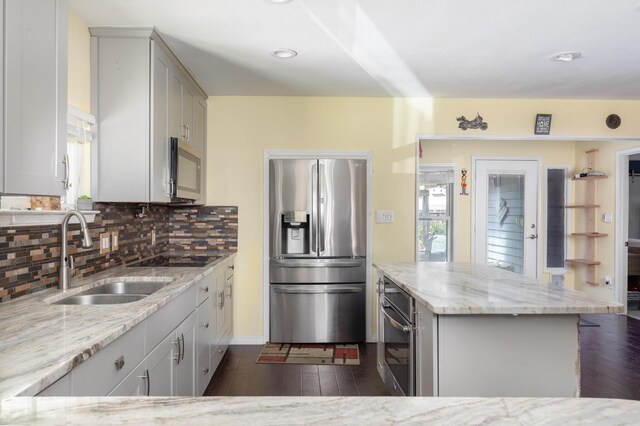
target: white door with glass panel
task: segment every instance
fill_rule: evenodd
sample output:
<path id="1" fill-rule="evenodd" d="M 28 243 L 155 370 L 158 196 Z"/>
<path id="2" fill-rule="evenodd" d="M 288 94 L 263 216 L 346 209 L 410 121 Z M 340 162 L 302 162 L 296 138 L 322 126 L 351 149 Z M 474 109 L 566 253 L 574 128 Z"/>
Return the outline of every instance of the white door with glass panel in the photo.
<path id="1" fill-rule="evenodd" d="M 476 159 L 474 166 L 474 209 L 475 227 L 474 262 L 484 263 L 531 277 L 537 278 L 537 252 L 538 230 L 537 218 L 538 188 L 538 160 L 490 160 Z"/>

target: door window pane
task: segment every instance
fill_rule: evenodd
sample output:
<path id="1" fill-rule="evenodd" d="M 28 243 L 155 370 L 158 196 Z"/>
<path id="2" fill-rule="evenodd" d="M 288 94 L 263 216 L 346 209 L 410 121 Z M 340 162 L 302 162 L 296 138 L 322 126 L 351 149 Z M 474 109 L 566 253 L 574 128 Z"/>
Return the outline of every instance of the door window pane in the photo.
<path id="1" fill-rule="evenodd" d="M 518 273 L 523 273 L 524 265 L 524 188 L 525 176 L 521 174 L 488 174 L 487 232 L 486 262 L 491 265 Z"/>
<path id="2" fill-rule="evenodd" d="M 547 171 L 547 207 L 546 258 L 546 268 L 564 268 L 566 255 L 566 213 L 565 209 L 566 193 L 566 170 L 563 168 L 549 169 Z"/>

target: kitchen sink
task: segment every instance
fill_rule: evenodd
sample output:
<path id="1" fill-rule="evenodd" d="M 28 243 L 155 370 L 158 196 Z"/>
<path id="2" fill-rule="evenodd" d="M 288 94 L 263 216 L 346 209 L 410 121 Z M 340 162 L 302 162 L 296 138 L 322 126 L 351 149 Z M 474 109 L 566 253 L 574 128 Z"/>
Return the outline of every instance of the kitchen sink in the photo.
<path id="1" fill-rule="evenodd" d="M 143 299 L 149 295 L 129 294 L 83 294 L 81 295 L 77 295 L 66 298 L 54 303 L 60 305 L 88 305 L 111 304 L 118 304 L 131 303 Z"/>
<path id="2" fill-rule="evenodd" d="M 60 305 L 86 305 L 131 303 L 140 300 L 170 284 L 170 281 L 118 281 L 107 283 L 94 287 L 72 296 L 65 298 L 54 303 Z"/>

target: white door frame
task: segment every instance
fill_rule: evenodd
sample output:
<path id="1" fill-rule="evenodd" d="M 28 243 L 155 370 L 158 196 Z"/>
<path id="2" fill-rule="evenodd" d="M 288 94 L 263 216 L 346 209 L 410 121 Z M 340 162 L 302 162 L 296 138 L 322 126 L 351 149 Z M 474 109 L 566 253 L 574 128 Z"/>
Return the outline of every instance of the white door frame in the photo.
<path id="1" fill-rule="evenodd" d="M 478 156 L 472 155 L 471 162 L 472 169 L 470 174 L 471 176 L 471 229 L 471 262 L 476 264 L 476 241 L 477 237 L 476 232 L 476 189 L 475 191 L 476 179 L 477 161 L 531 161 L 535 162 L 538 176 L 537 189 L 535 196 L 536 198 L 536 208 L 535 208 L 537 232 L 540 238 L 543 234 L 540 224 L 541 213 L 541 170 L 542 158 L 537 156 Z M 542 245 L 539 237 L 536 246 L 536 279 L 540 276 L 542 253 L 541 254 Z"/>
<path id="2" fill-rule="evenodd" d="M 624 245 L 628 238 L 629 198 L 623 194 L 628 194 L 629 188 L 628 176 L 629 168 L 629 156 L 635 154 L 640 154 L 640 147 L 635 147 L 616 151 L 616 184 L 615 201 L 616 215 L 614 249 L 614 260 L 615 270 L 614 275 L 615 301 L 624 305 L 624 314 L 627 315 L 627 301 L 628 253 L 628 248 Z"/>
<path id="3" fill-rule="evenodd" d="M 263 342 L 268 340 L 270 323 L 269 310 L 270 299 L 269 278 L 269 195 L 269 159 L 287 159 L 342 158 L 363 159 L 367 161 L 366 189 L 367 197 L 367 221 L 366 228 L 367 232 L 366 259 L 366 334 L 368 342 L 377 342 L 377 336 L 373 334 L 372 319 L 372 299 L 373 295 L 372 288 L 372 249 L 373 245 L 372 232 L 372 213 L 373 199 L 372 182 L 373 172 L 372 151 L 338 151 L 316 150 L 264 150 L 263 175 L 263 258 Z"/>

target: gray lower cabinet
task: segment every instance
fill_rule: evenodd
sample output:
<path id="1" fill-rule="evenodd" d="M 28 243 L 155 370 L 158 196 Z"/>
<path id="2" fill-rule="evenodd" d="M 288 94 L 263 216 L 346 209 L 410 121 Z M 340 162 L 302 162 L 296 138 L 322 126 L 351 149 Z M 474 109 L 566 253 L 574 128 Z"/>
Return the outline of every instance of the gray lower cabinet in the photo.
<path id="1" fill-rule="evenodd" d="M 174 386 L 172 396 L 194 396 L 195 384 L 194 376 L 196 361 L 195 345 L 196 335 L 196 312 L 194 312 L 175 330 L 175 342 L 178 350 L 174 367 Z"/>
<path id="2" fill-rule="evenodd" d="M 0 91 L 0 133 L 4 147 L 0 152 L 0 192 L 10 194 L 41 195 L 61 196 L 65 190 L 64 182 L 68 175 L 65 161 L 66 147 L 67 77 L 67 0 L 1 0 L 0 17 L 2 28 L 0 38 L 4 67 L 1 71 L 3 83 Z"/>
<path id="3" fill-rule="evenodd" d="M 170 202 L 170 137 L 181 138 L 188 142 L 191 138 L 203 145 L 206 132 L 206 103 L 201 104 L 205 107 L 204 121 L 196 98 L 205 99 L 207 95 L 198 85 L 158 33 L 152 28 L 91 27 L 90 31 L 92 35 L 92 111 L 98 121 L 98 152 L 96 158 L 96 177 L 93 188 L 94 200 L 106 202 Z M 205 171 L 201 170 L 201 178 L 205 180 Z M 203 127 L 195 129 L 194 122 Z M 205 200 L 203 191 L 200 202 Z"/>
<path id="4" fill-rule="evenodd" d="M 415 325 L 416 329 L 415 346 L 415 384 L 417 396 L 437 396 L 438 392 L 437 343 L 436 345 L 437 329 L 437 316 L 432 313 L 425 305 L 416 300 L 415 305 Z"/>
<path id="5" fill-rule="evenodd" d="M 200 281 L 145 320 L 111 343 L 40 393 L 41 396 L 123 396 L 138 395 L 161 396 L 202 396 L 228 347 L 232 335 L 233 261 L 227 261 L 222 263 Z"/>

